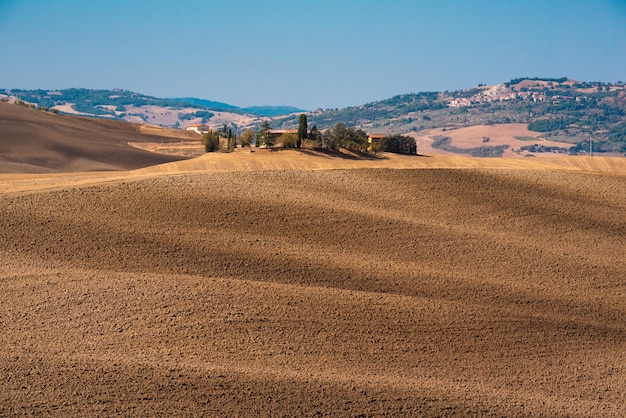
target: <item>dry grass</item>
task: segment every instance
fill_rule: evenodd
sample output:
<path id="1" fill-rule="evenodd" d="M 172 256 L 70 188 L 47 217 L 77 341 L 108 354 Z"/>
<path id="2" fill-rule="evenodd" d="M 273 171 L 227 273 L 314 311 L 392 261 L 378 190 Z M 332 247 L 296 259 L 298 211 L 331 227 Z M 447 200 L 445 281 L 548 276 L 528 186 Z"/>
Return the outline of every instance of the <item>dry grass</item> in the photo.
<path id="1" fill-rule="evenodd" d="M 189 140 L 197 143 L 201 136 L 195 132 L 178 129 L 166 128 L 158 126 L 141 124 L 138 128 L 138 130 L 140 133 L 152 135 L 158 137 L 168 138 L 172 138 L 180 140 Z"/>
<path id="2" fill-rule="evenodd" d="M 141 142 L 130 143 L 131 146 L 158 154 L 177 156 L 187 158 L 194 158 L 202 156 L 205 152 L 204 147 L 198 139 L 194 141 L 181 141 L 177 143 L 169 143 Z"/>
<path id="3" fill-rule="evenodd" d="M 0 174 L 0 193 L 16 194 L 46 190 L 51 190 L 127 180 L 148 178 L 154 176 L 195 172 L 248 172 L 284 170 L 325 170 L 378 168 L 397 169 L 448 168 L 467 169 L 471 168 L 480 169 L 555 170 L 607 173 L 622 175 L 626 174 L 626 158 L 580 157 L 556 157 L 537 159 L 486 159 L 439 155 L 421 156 L 406 156 L 383 153 L 372 159 L 359 159 L 307 150 L 300 151 L 290 150 L 256 150 L 252 153 L 241 149 L 233 153 L 216 153 L 204 154 L 200 157 L 128 171 L 67 173 L 39 174 Z"/>
<path id="4" fill-rule="evenodd" d="M 463 128 L 447 130 L 438 129 L 412 134 L 418 142 L 418 150 L 422 153 L 430 154 L 455 155 L 452 153 L 432 148 L 432 142 L 436 136 L 446 136 L 451 138 L 451 145 L 460 148 L 467 149 L 485 146 L 509 145 L 509 148 L 504 151 L 503 157 L 508 158 L 517 158 L 525 156 L 527 152 L 519 153 L 513 152 L 521 147 L 535 143 L 553 147 L 559 147 L 568 149 L 572 144 L 546 140 L 540 137 L 540 133 L 527 130 L 527 124 L 511 123 L 512 124 L 478 125 Z M 536 156 L 541 157 L 551 157 L 555 155 L 551 153 L 537 153 Z M 536 141 L 520 140 L 515 137 L 535 137 Z M 490 138 L 489 142 L 482 142 L 485 137 Z"/>

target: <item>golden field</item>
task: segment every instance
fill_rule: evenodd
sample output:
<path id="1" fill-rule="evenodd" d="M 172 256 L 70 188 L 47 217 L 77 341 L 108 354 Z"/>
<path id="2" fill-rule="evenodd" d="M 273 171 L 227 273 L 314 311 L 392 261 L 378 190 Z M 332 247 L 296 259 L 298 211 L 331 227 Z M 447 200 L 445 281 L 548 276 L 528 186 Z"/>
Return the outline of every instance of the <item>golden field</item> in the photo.
<path id="1" fill-rule="evenodd" d="M 139 160 L 114 170 L 69 173 L 39 164 L 36 174 L 27 174 L 13 161 L 10 173 L 0 174 L 0 416 L 625 416 L 626 405 L 626 159 L 590 157 L 523 159 L 477 159 L 443 156 L 382 156 L 366 159 L 307 151 L 244 151 L 148 165 L 150 155 L 138 149 Z M 83 161 L 74 167 L 98 168 Z"/>
<path id="2" fill-rule="evenodd" d="M 1 347 L 0 415 L 329 415 L 333 416 L 426 415 L 588 415 L 622 416 L 626 411 L 626 329 L 624 325 L 626 288 L 626 177 L 622 160 L 584 159 L 540 160 L 549 166 L 520 166 L 527 161 L 390 156 L 385 160 L 358 161 L 283 152 L 219 154 L 128 172 L 39 175 L 1 175 L 0 209 Z"/>

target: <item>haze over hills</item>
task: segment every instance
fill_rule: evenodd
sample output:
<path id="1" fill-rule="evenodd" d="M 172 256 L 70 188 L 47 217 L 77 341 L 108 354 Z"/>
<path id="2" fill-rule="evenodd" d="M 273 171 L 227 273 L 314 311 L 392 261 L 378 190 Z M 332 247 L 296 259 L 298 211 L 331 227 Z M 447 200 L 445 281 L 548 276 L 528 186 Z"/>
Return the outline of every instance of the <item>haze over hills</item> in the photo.
<path id="1" fill-rule="evenodd" d="M 237 125 L 251 122 L 263 117 L 273 117 L 306 110 L 288 106 L 256 106 L 243 108 L 220 102 L 196 98 L 157 98 L 121 89 L 107 90 L 98 90 L 73 88 L 61 90 L 42 90 L 0 89 L 0 98 L 19 100 L 45 108 L 54 109 L 63 113 L 151 124 L 167 127 L 183 128 L 194 123 L 207 123 L 219 120 L 218 125 L 228 122 Z"/>
<path id="2" fill-rule="evenodd" d="M 322 129 L 339 122 L 358 126 L 367 131 L 387 133 L 427 132 L 438 128 L 438 136 L 448 136 L 444 132 L 478 125 L 492 125 L 516 123 L 525 124 L 536 136 L 562 143 L 561 147 L 566 151 L 575 146 L 573 153 L 578 153 L 589 147 L 589 141 L 593 139 L 595 151 L 613 152 L 622 154 L 626 152 L 626 92 L 624 83 L 581 82 L 564 77 L 559 79 L 534 77 L 514 79 L 504 83 L 492 86 L 481 85 L 465 90 L 449 92 L 427 92 L 399 95 L 388 99 L 349 108 L 314 112 L 308 120 Z M 297 117 L 289 116 L 275 121 L 277 127 L 297 126 Z"/>
<path id="3" fill-rule="evenodd" d="M 513 140 L 501 145 L 526 153 L 556 152 L 577 154 L 587 152 L 591 140 L 595 152 L 603 152 L 619 155 L 626 153 L 626 92 L 624 83 L 581 82 L 564 77 L 557 79 L 551 78 L 525 77 L 492 86 L 481 85 L 460 91 L 410 93 L 358 106 L 341 109 L 320 109 L 308 113 L 310 125 L 325 130 L 339 123 L 358 127 L 366 131 L 389 134 L 410 133 L 417 137 L 427 138 L 428 145 L 446 152 L 473 153 L 454 144 L 455 137 L 448 132 L 479 125 L 489 126 L 514 123 L 526 125 L 530 133 L 522 131 L 517 137 L 531 142 L 541 138 L 551 143 L 515 144 Z M 69 113 L 123 120 L 169 127 L 183 128 L 193 124 L 205 124 L 212 127 L 221 127 L 226 124 L 239 131 L 251 127 L 255 129 L 263 119 L 270 119 L 273 129 L 291 129 L 298 126 L 298 114 L 304 110 L 287 106 L 257 106 L 241 108 L 225 103 L 195 98 L 160 99 L 122 90 L 103 90 L 69 89 L 57 91 L 35 90 L 0 90 L 4 96 Z M 492 139 L 485 134 L 485 140 Z"/>
<path id="4" fill-rule="evenodd" d="M 211 110 L 221 111 L 231 111 L 235 113 L 240 113 L 249 114 L 257 116 L 265 116 L 269 117 L 285 115 L 300 112 L 306 112 L 306 110 L 290 106 L 263 106 L 239 107 L 224 103 L 209 100 L 194 98 L 176 98 L 175 100 L 185 104 L 201 106 Z"/>

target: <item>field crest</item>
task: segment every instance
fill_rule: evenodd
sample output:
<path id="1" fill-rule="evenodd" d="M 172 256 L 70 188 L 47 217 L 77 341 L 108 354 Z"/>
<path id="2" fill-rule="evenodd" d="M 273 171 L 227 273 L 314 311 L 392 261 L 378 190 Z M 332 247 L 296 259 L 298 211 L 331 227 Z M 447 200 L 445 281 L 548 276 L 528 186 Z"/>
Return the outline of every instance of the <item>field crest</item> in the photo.
<path id="1" fill-rule="evenodd" d="M 416 157 L 356 160 L 269 151 L 210 155 L 192 160 L 128 172 L 0 176 L 2 191 L 11 178 L 43 187 L 0 194 L 0 279 L 4 289 L 0 297 L 0 360 L 5 378 L 0 384 L 0 415 L 14 415 L 25 409 L 37 413 L 148 415 L 185 412 L 198 415 L 291 415 L 448 415 L 624 415 L 626 341 L 624 285 L 626 274 L 626 175 L 599 171 L 620 166 L 610 159 L 585 158 L 560 161 L 488 160 L 453 157 Z"/>

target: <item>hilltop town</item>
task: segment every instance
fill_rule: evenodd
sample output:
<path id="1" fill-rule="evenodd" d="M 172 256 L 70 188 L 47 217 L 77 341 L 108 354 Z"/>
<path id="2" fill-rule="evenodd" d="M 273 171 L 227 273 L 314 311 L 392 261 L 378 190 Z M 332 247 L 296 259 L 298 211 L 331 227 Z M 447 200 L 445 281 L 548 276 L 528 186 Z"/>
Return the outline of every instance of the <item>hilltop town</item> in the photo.
<path id="1" fill-rule="evenodd" d="M 102 90 L 70 89 L 61 91 L 0 89 L 0 100 L 17 101 L 63 113 L 119 120 L 182 129 L 197 126 L 220 130 L 225 124 L 238 134 L 250 128 L 257 129 L 263 121 L 269 121 L 275 130 L 296 129 L 300 113 L 306 113 L 311 124 L 322 130 L 330 128 L 339 123 L 371 133 L 388 135 L 409 133 L 415 136 L 423 136 L 439 129 L 438 133 L 480 125 L 523 124 L 538 137 L 561 143 L 564 150 L 574 147 L 573 153 L 585 152 L 592 140 L 597 152 L 626 154 L 626 96 L 625 83 L 583 82 L 567 78 L 551 78 L 525 77 L 490 86 L 482 84 L 472 88 L 455 91 L 410 93 L 345 109 L 319 109 L 307 112 L 293 107 L 273 107 L 239 108 L 229 104 L 197 99 L 160 99 L 122 90 Z"/>

